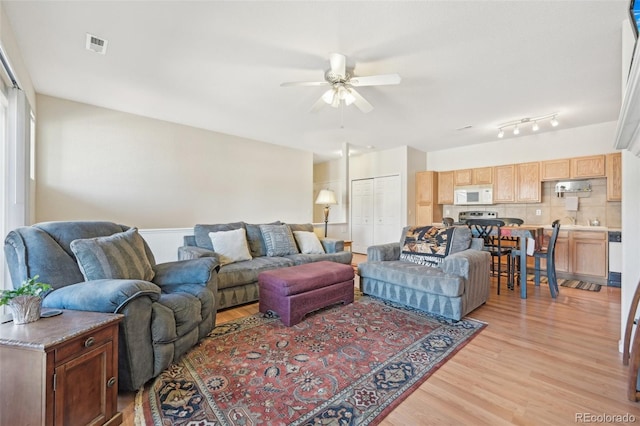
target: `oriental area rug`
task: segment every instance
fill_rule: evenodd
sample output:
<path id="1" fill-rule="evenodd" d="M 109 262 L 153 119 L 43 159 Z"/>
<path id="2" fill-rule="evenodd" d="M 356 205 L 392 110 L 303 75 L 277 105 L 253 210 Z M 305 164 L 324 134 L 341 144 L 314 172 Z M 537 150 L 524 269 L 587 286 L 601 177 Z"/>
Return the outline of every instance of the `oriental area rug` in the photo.
<path id="1" fill-rule="evenodd" d="M 351 305 L 338 305 L 313 313 L 295 326 L 285 327 L 275 314 L 257 314 L 218 325 L 203 341 L 138 393 L 135 404 L 136 425 L 320 425 L 376 425 L 405 398 L 485 327 L 485 323 L 466 318 L 457 322 L 429 315 L 419 311 L 364 296 Z"/>

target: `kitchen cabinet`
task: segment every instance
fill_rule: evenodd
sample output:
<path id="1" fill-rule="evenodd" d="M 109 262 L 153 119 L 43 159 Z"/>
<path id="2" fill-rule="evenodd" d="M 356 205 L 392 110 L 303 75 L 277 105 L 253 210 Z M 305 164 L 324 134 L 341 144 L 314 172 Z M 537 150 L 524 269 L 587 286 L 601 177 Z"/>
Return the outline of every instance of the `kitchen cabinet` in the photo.
<path id="1" fill-rule="evenodd" d="M 429 225 L 433 223 L 442 221 L 442 206 L 435 202 L 438 194 L 438 177 L 436 172 L 427 171 L 417 172 L 415 177 L 416 201 L 415 225 Z"/>
<path id="2" fill-rule="evenodd" d="M 473 173 L 473 169 L 462 169 L 454 171 L 454 185 L 459 186 L 472 185 L 473 183 L 472 179 Z"/>
<path id="3" fill-rule="evenodd" d="M 487 185 L 493 183 L 493 167 L 485 167 L 481 168 L 473 168 L 473 176 L 472 178 L 473 184 L 481 185 L 485 184 Z"/>
<path id="4" fill-rule="evenodd" d="M 569 238 L 571 260 L 570 258 L 570 273 L 578 275 L 587 275 L 606 279 L 607 275 L 607 248 L 608 244 L 606 231 L 570 231 Z"/>
<path id="5" fill-rule="evenodd" d="M 541 202 L 541 193 L 540 168 L 540 162 L 532 162 L 530 163 L 522 163 L 516 164 L 515 171 L 515 184 L 516 194 L 515 201 L 524 203 L 531 202 Z"/>
<path id="6" fill-rule="evenodd" d="M 622 195 L 622 165 L 621 152 L 609 154 L 606 155 L 606 167 L 607 189 L 607 201 L 621 201 Z"/>
<path id="7" fill-rule="evenodd" d="M 605 177 L 605 155 L 595 155 L 593 156 L 579 157 L 570 159 L 570 165 L 571 169 L 570 176 L 575 179 L 586 178 L 592 178 Z"/>
<path id="8" fill-rule="evenodd" d="M 506 165 L 504 166 L 495 166 L 493 171 L 494 177 L 494 189 L 493 193 L 494 203 L 509 203 L 515 201 L 515 165 Z"/>
<path id="9" fill-rule="evenodd" d="M 570 179 L 570 173 L 571 169 L 570 164 L 570 159 L 566 159 L 550 160 L 541 162 L 540 172 L 542 181 L 548 181 Z"/>
<path id="10" fill-rule="evenodd" d="M 452 205 L 454 202 L 454 171 L 448 171 L 446 172 L 438 172 L 438 199 L 437 203 L 441 205 L 445 204 Z"/>
<path id="11" fill-rule="evenodd" d="M 579 279 L 606 284 L 608 259 L 607 231 L 571 230 L 562 230 L 562 225 L 556 243 L 555 256 L 556 270 L 560 278 L 571 279 Z M 544 235 L 546 246 L 553 230 L 546 229 Z M 542 259 L 541 268 L 546 268 L 546 262 Z"/>
<path id="12" fill-rule="evenodd" d="M 122 414 L 117 412 L 118 324 L 123 315 L 66 310 L 60 315 L 17 326 L 12 323 L 0 324 L 0 383 L 0 424 L 30 425 L 118 425 L 122 423 Z"/>
<path id="13" fill-rule="evenodd" d="M 484 185 L 492 184 L 493 167 L 482 167 L 484 168 L 463 169 L 454 171 L 454 186 L 477 185 Z"/>

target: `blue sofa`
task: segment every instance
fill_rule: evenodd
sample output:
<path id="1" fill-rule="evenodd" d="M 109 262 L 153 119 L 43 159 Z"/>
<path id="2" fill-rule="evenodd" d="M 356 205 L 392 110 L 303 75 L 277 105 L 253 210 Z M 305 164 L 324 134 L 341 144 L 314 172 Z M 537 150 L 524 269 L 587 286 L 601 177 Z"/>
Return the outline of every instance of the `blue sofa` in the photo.
<path id="1" fill-rule="evenodd" d="M 242 222 L 220 224 L 197 224 L 194 228 L 194 235 L 184 237 L 184 245 L 178 249 L 178 259 L 194 259 L 206 257 L 214 258 L 218 263 L 218 256 L 209 237 L 209 232 L 227 231 L 245 228 L 247 240 L 251 254 L 251 259 L 221 266 L 217 275 L 217 308 L 222 309 L 252 302 L 259 300 L 258 277 L 259 273 L 263 271 L 320 261 L 331 261 L 351 265 L 352 253 L 344 250 L 344 241 L 336 239 L 326 238 L 320 238 L 325 253 L 319 254 L 305 254 L 299 253 L 280 256 L 268 256 L 264 240 L 259 225 Z M 314 232 L 313 224 L 287 224 L 292 231 L 299 231 Z M 268 225 L 282 225 L 282 222 L 273 222 Z"/>
<path id="2" fill-rule="evenodd" d="M 168 367 L 214 328 L 216 315 L 216 261 L 211 258 L 155 264 L 154 256 L 146 243 L 135 229 L 109 222 L 86 222 L 48 222 L 15 229 L 8 234 L 5 240 L 4 251 L 13 286 L 18 288 L 25 279 L 39 275 L 39 281 L 51 284 L 54 289 L 45 294 L 42 307 L 124 314 L 119 326 L 119 390 L 137 390 Z M 113 248 L 126 247 L 127 251 L 119 258 L 103 251 Z M 141 275 L 134 279 L 113 278 L 114 274 L 128 274 Z M 108 273 L 112 278 L 92 279 Z"/>
<path id="3" fill-rule="evenodd" d="M 488 252 L 482 251 L 483 241 L 472 237 L 468 227 L 453 227 L 449 254 L 436 266 L 429 266 L 400 259 L 407 231 L 410 227 L 404 227 L 400 242 L 373 246 L 367 249 L 367 261 L 359 264 L 360 288 L 363 293 L 416 308 L 430 313 L 443 316 L 457 321 L 487 301 L 490 293 L 490 283 L 489 278 L 491 256 Z"/>

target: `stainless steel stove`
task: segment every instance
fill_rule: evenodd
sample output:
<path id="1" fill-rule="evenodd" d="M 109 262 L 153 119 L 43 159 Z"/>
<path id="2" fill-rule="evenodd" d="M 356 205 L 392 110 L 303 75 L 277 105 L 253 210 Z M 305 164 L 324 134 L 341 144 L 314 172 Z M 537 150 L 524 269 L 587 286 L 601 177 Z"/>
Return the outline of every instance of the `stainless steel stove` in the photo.
<path id="1" fill-rule="evenodd" d="M 469 219 L 497 219 L 498 215 L 496 211 L 463 211 L 459 212 L 459 216 L 458 221 L 459 224 L 463 224 Z"/>

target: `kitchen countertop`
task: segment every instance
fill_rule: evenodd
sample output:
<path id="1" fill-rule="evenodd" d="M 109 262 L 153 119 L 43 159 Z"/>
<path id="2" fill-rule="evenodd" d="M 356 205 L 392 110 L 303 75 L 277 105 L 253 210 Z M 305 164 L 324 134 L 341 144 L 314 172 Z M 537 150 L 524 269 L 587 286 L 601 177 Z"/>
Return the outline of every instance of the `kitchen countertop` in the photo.
<path id="1" fill-rule="evenodd" d="M 595 231 L 620 231 L 622 228 L 616 228 L 604 226 L 600 226 L 578 225 L 570 225 L 560 224 L 560 230 L 572 230 Z M 548 225 L 543 225 L 543 229 L 552 229 L 552 227 L 549 223 Z"/>

